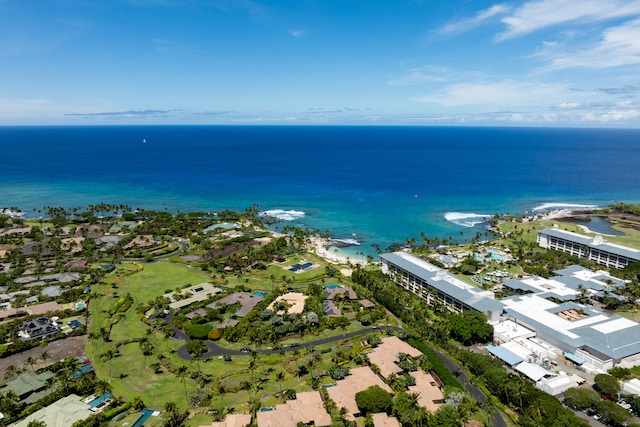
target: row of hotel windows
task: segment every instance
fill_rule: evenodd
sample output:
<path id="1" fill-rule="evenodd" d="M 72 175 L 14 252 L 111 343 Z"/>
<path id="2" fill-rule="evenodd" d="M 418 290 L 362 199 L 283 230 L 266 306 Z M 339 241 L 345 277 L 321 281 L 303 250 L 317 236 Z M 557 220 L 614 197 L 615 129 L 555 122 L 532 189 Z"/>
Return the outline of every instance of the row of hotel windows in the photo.
<path id="1" fill-rule="evenodd" d="M 608 267 L 623 268 L 630 263 L 637 261 L 627 257 L 609 252 L 593 248 L 566 240 L 555 237 L 551 237 L 549 241 L 549 247 L 550 249 L 562 251 L 579 257 L 585 257 L 592 261 Z"/>

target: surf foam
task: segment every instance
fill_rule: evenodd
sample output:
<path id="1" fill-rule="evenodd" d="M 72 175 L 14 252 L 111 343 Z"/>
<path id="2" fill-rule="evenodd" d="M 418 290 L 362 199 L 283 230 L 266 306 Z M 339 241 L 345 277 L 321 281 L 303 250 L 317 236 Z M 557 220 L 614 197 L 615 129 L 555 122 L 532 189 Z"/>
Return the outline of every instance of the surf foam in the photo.
<path id="1" fill-rule="evenodd" d="M 479 224 L 486 222 L 493 217 L 493 215 L 485 214 L 468 213 L 456 212 L 447 212 L 443 217 L 448 221 L 463 227 L 474 227 Z"/>
<path id="2" fill-rule="evenodd" d="M 585 204 L 561 203 L 545 203 L 532 209 L 533 212 L 540 211 L 544 211 L 560 209 L 589 209 L 598 208 L 598 205 Z"/>
<path id="3" fill-rule="evenodd" d="M 306 213 L 302 211 L 290 210 L 274 209 L 272 210 L 267 210 L 262 212 L 261 215 L 270 217 L 275 218 L 279 220 L 286 221 L 293 221 L 304 217 Z"/>

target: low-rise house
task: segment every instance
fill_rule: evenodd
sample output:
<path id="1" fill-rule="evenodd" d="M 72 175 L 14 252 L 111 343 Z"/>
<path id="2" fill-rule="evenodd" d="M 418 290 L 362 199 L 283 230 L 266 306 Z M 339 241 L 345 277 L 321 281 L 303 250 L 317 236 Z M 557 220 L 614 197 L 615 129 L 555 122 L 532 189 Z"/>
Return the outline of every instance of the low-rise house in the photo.
<path id="1" fill-rule="evenodd" d="M 88 238 L 96 239 L 103 235 L 106 231 L 106 227 L 100 224 L 83 224 L 76 227 L 74 236 L 75 235 L 76 237 L 80 236 Z"/>
<path id="2" fill-rule="evenodd" d="M 290 314 L 300 314 L 304 311 L 304 307 L 305 301 L 309 297 L 301 293 L 295 292 L 289 292 L 289 293 L 279 296 L 268 306 L 268 309 L 273 311 L 274 307 L 281 302 L 286 302 L 289 306 L 287 312 Z M 283 310 L 279 310 L 276 314 L 280 315 L 285 313 Z"/>
<path id="3" fill-rule="evenodd" d="M 23 401 L 35 393 L 39 393 L 47 388 L 47 380 L 55 375 L 49 371 L 43 371 L 42 373 L 38 373 L 27 371 L 18 377 L 6 383 L 4 388 L 2 389 L 3 393 L 10 391 L 16 394 L 20 401 Z"/>
<path id="4" fill-rule="evenodd" d="M 213 422 L 209 425 L 203 425 L 199 427 L 245 427 L 251 424 L 251 414 L 228 414 L 223 421 Z"/>
<path id="5" fill-rule="evenodd" d="M 421 356 L 421 352 L 402 340 L 395 336 L 390 336 L 382 339 L 382 342 L 368 355 L 370 363 L 378 366 L 380 370 L 380 375 L 386 378 L 393 373 L 397 374 L 403 371 L 402 369 L 396 365 L 400 353 L 404 353 L 414 358 Z"/>
<path id="6" fill-rule="evenodd" d="M 65 263 L 65 268 L 69 269 L 70 270 L 81 270 L 87 267 L 87 263 L 88 264 L 86 260 L 73 260 L 75 261 L 71 261 L 66 264 Z"/>
<path id="7" fill-rule="evenodd" d="M 53 301 L 34 305 L 25 307 L 13 308 L 8 308 L 5 310 L 0 310 L 0 320 L 15 316 L 34 315 L 41 315 L 50 312 L 54 312 L 62 310 L 62 306 L 60 306 L 57 302 Z M 0 300 L 5 296 L 0 294 Z"/>
<path id="8" fill-rule="evenodd" d="M 139 224 L 135 221 L 120 221 L 110 227 L 109 229 L 109 233 L 113 234 L 124 233 L 129 232 L 127 231 L 134 230 L 138 225 Z"/>
<path id="9" fill-rule="evenodd" d="M 123 247 L 127 250 L 137 247 L 142 249 L 146 249 L 151 248 L 158 245 L 159 241 L 154 239 L 152 235 L 139 235 L 132 240 Z"/>
<path id="10" fill-rule="evenodd" d="M 209 283 L 202 283 L 180 290 L 182 291 L 174 292 L 166 295 L 172 302 L 168 305 L 173 311 L 190 305 L 196 302 L 205 300 L 218 293 L 222 292 L 221 289 Z"/>
<path id="11" fill-rule="evenodd" d="M 111 235 L 107 236 L 103 236 L 96 239 L 96 243 L 98 246 L 102 246 L 99 251 L 105 251 L 115 246 L 118 242 L 124 238 L 124 236 L 114 235 Z"/>
<path id="12" fill-rule="evenodd" d="M 418 404 L 424 407 L 431 412 L 435 412 L 438 408 L 444 404 L 444 395 L 439 385 L 432 374 L 419 370 L 417 371 L 408 373 L 415 378 L 416 384 L 408 387 L 410 393 L 418 393 Z"/>
<path id="13" fill-rule="evenodd" d="M 233 315 L 237 317 L 244 317 L 259 303 L 263 300 L 263 297 L 259 295 L 246 292 L 235 292 L 211 303 L 207 306 L 214 309 L 225 305 L 233 305 L 239 302 L 240 306 L 238 309 Z"/>
<path id="14" fill-rule="evenodd" d="M 25 245 L 22 249 L 22 254 L 27 257 L 39 256 L 42 258 L 49 258 L 54 255 L 45 242 L 34 242 Z"/>
<path id="15" fill-rule="evenodd" d="M 68 427 L 91 416 L 95 413 L 90 410 L 90 406 L 86 403 L 82 402 L 81 398 L 74 393 L 59 400 L 48 406 L 37 411 L 14 425 L 14 427 L 27 427 L 31 421 L 43 421 L 47 427 Z"/>
<path id="16" fill-rule="evenodd" d="M 323 305 L 323 309 L 326 316 L 331 317 L 341 317 L 342 315 L 341 310 L 337 307 L 336 306 L 334 302 L 330 300 L 327 300 L 322 303 Z"/>
<path id="17" fill-rule="evenodd" d="M 270 411 L 261 411 L 257 413 L 258 427 L 287 427 L 294 426 L 300 422 L 308 425 L 323 426 L 329 426 L 331 423 L 331 417 L 324 407 L 322 399 L 318 391 L 298 392 L 295 400 L 289 400 L 284 404 L 278 405 Z"/>
<path id="18" fill-rule="evenodd" d="M 399 421 L 394 417 L 390 417 L 385 413 L 377 413 L 372 415 L 372 419 L 374 427 L 400 427 Z"/>
<path id="19" fill-rule="evenodd" d="M 26 340 L 37 338 L 43 339 L 44 338 L 55 335 L 62 330 L 54 318 L 42 316 L 22 322 L 19 326 L 19 330 L 18 335 L 21 339 Z"/>
<path id="20" fill-rule="evenodd" d="M 363 391 L 372 386 L 377 385 L 387 392 L 391 393 L 392 391 L 388 385 L 367 366 L 352 369 L 349 375 L 343 379 L 338 381 L 335 386 L 326 389 L 330 398 L 335 402 L 338 408 L 345 407 L 347 411 L 346 420 L 354 421 L 356 416 L 360 414 L 355 398 L 356 393 Z"/>
<path id="21" fill-rule="evenodd" d="M 357 295 L 353 289 L 349 287 L 335 287 L 331 288 L 324 288 L 323 293 L 326 297 L 326 299 L 331 300 L 338 298 L 353 300 L 357 300 Z"/>
<path id="22" fill-rule="evenodd" d="M 375 308 L 375 304 L 369 300 L 367 299 L 363 299 L 358 301 L 363 308 L 366 309 L 371 309 Z"/>

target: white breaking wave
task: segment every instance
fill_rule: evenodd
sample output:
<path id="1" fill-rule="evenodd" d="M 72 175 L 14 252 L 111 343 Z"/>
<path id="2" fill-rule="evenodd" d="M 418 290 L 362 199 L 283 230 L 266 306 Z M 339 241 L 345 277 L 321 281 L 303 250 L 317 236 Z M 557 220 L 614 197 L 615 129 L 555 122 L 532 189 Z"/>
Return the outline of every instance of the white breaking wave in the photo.
<path id="1" fill-rule="evenodd" d="M 0 208 L 0 214 L 8 215 L 9 216 L 13 218 L 14 217 L 16 217 L 21 218 L 25 216 L 25 214 L 24 212 L 20 212 L 14 211 L 8 208 Z"/>
<path id="2" fill-rule="evenodd" d="M 274 209 L 272 210 L 267 210 L 261 213 L 261 215 L 270 217 L 285 221 L 293 221 L 297 219 L 303 218 L 305 216 L 305 212 L 302 211 L 290 210 Z"/>
<path id="3" fill-rule="evenodd" d="M 572 209 L 570 208 L 579 209 L 588 209 L 597 208 L 597 205 L 578 204 L 566 203 L 545 203 L 532 209 L 533 212 L 539 211 L 543 211 L 561 209 Z"/>
<path id="4" fill-rule="evenodd" d="M 485 214 L 466 213 L 456 212 L 447 212 L 443 217 L 448 221 L 464 227 L 474 227 L 479 224 L 486 222 L 493 217 L 493 215 Z"/>
<path id="5" fill-rule="evenodd" d="M 329 242 L 334 242 L 341 243 L 346 245 L 357 246 L 361 245 L 361 243 L 355 239 L 347 239 L 331 238 L 330 237 Z"/>

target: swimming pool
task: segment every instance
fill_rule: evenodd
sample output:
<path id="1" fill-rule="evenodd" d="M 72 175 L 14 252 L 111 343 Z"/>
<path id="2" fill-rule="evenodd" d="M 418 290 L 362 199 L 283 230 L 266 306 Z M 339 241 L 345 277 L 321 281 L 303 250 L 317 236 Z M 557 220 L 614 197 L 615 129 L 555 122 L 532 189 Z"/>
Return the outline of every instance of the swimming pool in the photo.
<path id="1" fill-rule="evenodd" d="M 108 393 L 104 393 L 103 395 L 93 400 L 88 403 L 90 407 L 94 408 L 98 407 L 104 403 L 104 402 L 112 397 L 112 395 Z"/>
<path id="2" fill-rule="evenodd" d="M 493 250 L 487 250 L 486 252 L 487 256 L 483 256 L 479 254 L 474 254 L 474 259 L 481 262 L 489 260 L 490 261 L 507 261 L 508 259 L 507 257 L 500 255 L 496 252 Z"/>
<path id="3" fill-rule="evenodd" d="M 254 295 L 258 297 L 263 298 L 265 297 L 264 293 L 256 291 L 257 292 L 253 292 L 253 296 Z"/>
<path id="4" fill-rule="evenodd" d="M 333 289 L 340 288 L 341 286 L 337 284 L 333 284 L 325 286 L 325 289 Z"/>
<path id="5" fill-rule="evenodd" d="M 142 415 L 133 425 L 133 427 L 139 427 L 152 415 L 154 411 L 146 408 L 139 411 Z"/>

